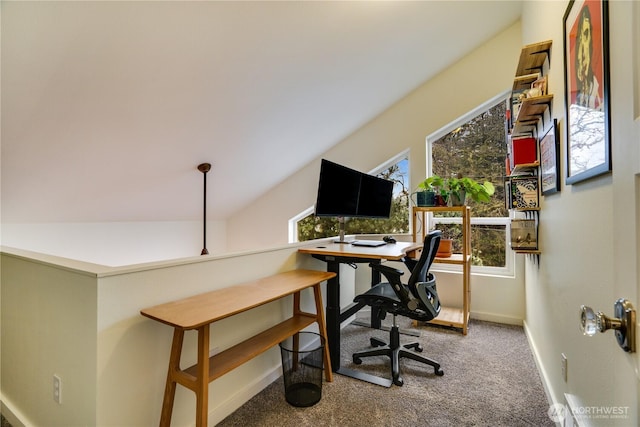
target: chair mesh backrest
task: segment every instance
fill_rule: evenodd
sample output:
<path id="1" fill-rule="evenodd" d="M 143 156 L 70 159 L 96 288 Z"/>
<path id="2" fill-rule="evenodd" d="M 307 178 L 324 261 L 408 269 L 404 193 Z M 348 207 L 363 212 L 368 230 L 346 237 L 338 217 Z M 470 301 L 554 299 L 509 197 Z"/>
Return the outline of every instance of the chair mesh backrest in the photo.
<path id="1" fill-rule="evenodd" d="M 411 291 L 415 293 L 415 287 L 417 283 L 428 281 L 427 276 L 429 270 L 435 258 L 441 237 L 442 232 L 439 230 L 433 230 L 425 236 L 422 253 L 409 278 L 407 284 Z"/>

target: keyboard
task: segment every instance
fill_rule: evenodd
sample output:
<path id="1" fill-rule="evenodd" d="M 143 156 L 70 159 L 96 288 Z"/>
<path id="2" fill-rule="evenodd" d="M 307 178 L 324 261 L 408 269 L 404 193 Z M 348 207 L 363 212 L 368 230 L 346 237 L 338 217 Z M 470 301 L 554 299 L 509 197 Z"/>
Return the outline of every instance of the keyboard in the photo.
<path id="1" fill-rule="evenodd" d="M 373 247 L 377 247 L 381 246 L 386 245 L 386 242 L 378 240 L 355 240 L 350 243 L 354 246 Z"/>

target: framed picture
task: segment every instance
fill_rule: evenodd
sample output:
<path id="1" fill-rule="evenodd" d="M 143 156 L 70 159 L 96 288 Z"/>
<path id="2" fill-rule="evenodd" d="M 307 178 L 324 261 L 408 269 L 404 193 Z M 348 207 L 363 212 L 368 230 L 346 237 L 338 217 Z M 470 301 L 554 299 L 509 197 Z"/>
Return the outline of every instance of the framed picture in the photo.
<path id="1" fill-rule="evenodd" d="M 513 209 L 534 209 L 539 207 L 538 186 L 538 178 L 535 176 L 524 177 L 526 176 L 519 176 L 511 179 L 511 205 Z"/>
<path id="2" fill-rule="evenodd" d="M 563 19 L 564 35 L 566 145 L 566 184 L 574 184 L 610 172 L 612 168 L 611 155 L 609 99 L 609 63 L 608 2 L 604 0 L 570 0 Z"/>
<path id="3" fill-rule="evenodd" d="M 557 129 L 557 121 L 555 118 L 552 124 L 539 142 L 540 164 L 541 186 L 542 195 L 548 195 L 560 191 L 559 156 L 559 137 Z"/>

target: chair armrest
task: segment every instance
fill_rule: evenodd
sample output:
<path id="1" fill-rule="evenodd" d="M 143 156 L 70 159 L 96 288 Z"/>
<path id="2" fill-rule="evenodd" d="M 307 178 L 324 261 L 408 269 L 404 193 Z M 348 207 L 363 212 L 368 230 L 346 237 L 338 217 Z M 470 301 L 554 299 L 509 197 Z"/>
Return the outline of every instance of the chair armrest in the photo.
<path id="1" fill-rule="evenodd" d="M 400 277 L 405 273 L 401 270 L 385 265 L 377 263 L 369 263 L 370 267 L 374 270 L 376 270 L 384 275 L 388 282 L 396 281 L 400 282 Z"/>
<path id="2" fill-rule="evenodd" d="M 406 285 L 401 282 L 400 277 L 405 273 L 401 270 L 376 263 L 370 263 L 370 267 L 374 270 L 378 271 L 383 274 L 402 303 L 411 310 L 415 310 L 420 302 L 411 294 Z"/>

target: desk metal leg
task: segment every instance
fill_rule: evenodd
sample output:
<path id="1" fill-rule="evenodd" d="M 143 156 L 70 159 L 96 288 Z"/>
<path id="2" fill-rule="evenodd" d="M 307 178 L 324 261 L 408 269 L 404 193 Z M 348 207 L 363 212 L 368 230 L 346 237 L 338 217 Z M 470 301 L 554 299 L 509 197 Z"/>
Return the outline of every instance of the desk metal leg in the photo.
<path id="1" fill-rule="evenodd" d="M 350 377 L 386 387 L 391 387 L 392 380 L 379 377 L 369 374 L 340 366 L 340 355 L 341 349 L 340 345 L 341 333 L 340 329 L 342 319 L 340 303 L 340 281 L 339 274 L 340 262 L 327 262 L 327 271 L 336 273 L 336 276 L 327 282 L 326 327 L 330 353 L 331 364 L 331 368 L 334 373 Z M 360 308 L 356 306 L 355 311 Z"/>
<path id="2" fill-rule="evenodd" d="M 381 325 L 381 321 L 379 317 L 378 310 L 372 307 L 371 310 L 371 319 L 370 317 L 371 328 L 380 329 Z M 371 269 L 371 287 L 372 287 L 381 282 L 381 273 L 377 270 Z M 379 264 L 382 262 L 378 261 L 375 263 Z"/>
<path id="3" fill-rule="evenodd" d="M 340 264 L 336 262 L 327 262 L 327 271 L 336 273 L 335 277 L 328 280 L 327 287 L 326 322 L 328 344 L 330 352 L 331 366 L 332 371 L 337 372 L 340 366 L 340 291 L 339 270 Z"/>
<path id="4" fill-rule="evenodd" d="M 389 388 L 392 384 L 392 380 L 390 379 L 380 377 L 363 372 L 351 369 L 345 367 L 341 367 L 336 373 L 341 375 L 368 382 L 377 385 Z"/>

